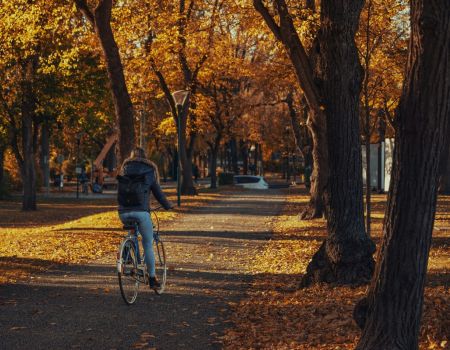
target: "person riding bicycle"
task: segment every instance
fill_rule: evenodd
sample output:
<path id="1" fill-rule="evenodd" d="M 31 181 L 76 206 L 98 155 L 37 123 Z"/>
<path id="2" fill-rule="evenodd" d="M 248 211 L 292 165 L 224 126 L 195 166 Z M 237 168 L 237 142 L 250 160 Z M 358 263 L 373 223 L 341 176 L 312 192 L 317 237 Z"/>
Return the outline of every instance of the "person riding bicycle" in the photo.
<path id="1" fill-rule="evenodd" d="M 119 182 L 118 187 L 118 211 L 120 219 L 123 223 L 133 221 L 137 222 L 139 230 L 142 236 L 142 240 L 145 256 L 145 261 L 149 275 L 149 284 L 152 289 L 160 287 L 160 285 L 156 278 L 155 267 L 155 259 L 152 246 L 153 242 L 153 226 L 150 214 L 150 208 L 149 200 L 151 192 L 158 202 L 167 210 L 172 209 L 173 205 L 168 201 L 159 184 L 159 175 L 157 165 L 146 157 L 145 151 L 139 147 L 135 147 L 132 151 L 130 157 L 124 160 L 118 178 Z M 122 184 L 128 180 L 128 186 Z"/>

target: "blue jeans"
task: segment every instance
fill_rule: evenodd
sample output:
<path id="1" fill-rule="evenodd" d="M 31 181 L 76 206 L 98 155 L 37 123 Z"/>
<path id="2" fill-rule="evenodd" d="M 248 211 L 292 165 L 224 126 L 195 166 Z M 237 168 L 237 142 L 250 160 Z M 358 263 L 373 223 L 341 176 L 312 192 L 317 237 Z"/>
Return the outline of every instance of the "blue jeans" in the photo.
<path id="1" fill-rule="evenodd" d="M 134 221 L 138 222 L 138 226 L 140 234 L 141 234 L 145 257 L 145 262 L 150 276 L 155 278 L 155 259 L 152 245 L 153 243 L 153 226 L 152 222 L 151 217 L 148 212 L 142 211 L 134 211 L 118 214 L 122 222 L 129 221 Z"/>

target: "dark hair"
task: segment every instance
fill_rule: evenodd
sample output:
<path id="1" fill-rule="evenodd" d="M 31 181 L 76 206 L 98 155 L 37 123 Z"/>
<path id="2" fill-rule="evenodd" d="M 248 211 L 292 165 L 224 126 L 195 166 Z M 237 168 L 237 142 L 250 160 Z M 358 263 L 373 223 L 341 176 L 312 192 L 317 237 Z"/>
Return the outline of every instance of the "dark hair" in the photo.
<path id="1" fill-rule="evenodd" d="M 136 147 L 131 151 L 130 158 L 138 158 L 147 159 L 144 149 L 140 147 Z"/>
<path id="2" fill-rule="evenodd" d="M 130 154 L 130 157 L 124 160 L 121 167 L 120 173 L 124 174 L 123 173 L 125 164 L 128 162 L 137 160 L 146 164 L 154 168 L 156 176 L 156 179 L 159 184 L 160 180 L 158 168 L 158 167 L 155 163 L 147 158 L 145 151 L 143 148 L 137 146 L 135 147 L 134 147 Z"/>

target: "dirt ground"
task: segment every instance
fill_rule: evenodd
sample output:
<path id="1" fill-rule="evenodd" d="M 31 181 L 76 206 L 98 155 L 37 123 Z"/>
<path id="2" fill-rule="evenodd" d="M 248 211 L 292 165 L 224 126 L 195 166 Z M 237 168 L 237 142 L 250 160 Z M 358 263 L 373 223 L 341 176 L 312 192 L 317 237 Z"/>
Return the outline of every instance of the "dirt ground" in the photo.
<path id="1" fill-rule="evenodd" d="M 351 288 L 325 285 L 299 290 L 298 283 L 310 259 L 326 235 L 325 220 L 300 221 L 297 215 L 309 199 L 303 189 L 296 187 L 289 190 L 249 191 L 228 188 L 220 191 L 203 191 L 200 196 L 184 198 L 182 208 L 174 212 L 161 212 L 161 229 L 169 258 L 169 282 L 167 293 L 158 297 L 146 287 L 142 286 L 136 305 L 128 308 L 120 298 L 114 266 L 116 249 L 123 235 L 116 211 L 113 197 L 78 200 L 55 198 L 40 201 L 40 211 L 33 213 L 19 212 L 20 203 L 13 201 L 0 201 L 0 349 L 47 349 L 51 348 L 122 349 L 353 349 L 360 333 L 351 316 L 354 305 L 366 292 L 366 287 Z M 421 349 L 449 349 L 450 279 L 450 196 L 440 197 L 430 258 L 421 339 Z M 380 244 L 386 195 L 374 195 L 372 207 L 373 239 Z"/>
<path id="2" fill-rule="evenodd" d="M 169 283 L 166 294 L 157 297 L 147 286 L 142 286 L 136 305 L 129 307 L 124 304 L 120 296 L 115 269 L 115 251 L 123 233 L 109 210 L 85 217 L 73 218 L 66 222 L 52 222 L 50 226 L 45 226 L 54 243 L 66 235 L 71 237 L 58 254 L 73 250 L 70 246 L 78 242 L 84 242 L 75 255 L 84 257 L 79 260 L 66 253 L 66 260 L 41 259 L 53 265 L 45 267 L 46 271 L 41 273 L 32 272 L 28 275 L 0 286 L 0 330 L 1 348 L 10 349 L 86 348 L 105 349 L 126 349 L 130 348 L 157 349 L 214 349 L 223 347 L 222 336 L 226 327 L 230 327 L 230 308 L 246 296 L 253 278 L 250 268 L 254 259 L 271 237 L 271 223 L 281 209 L 285 197 L 276 190 L 264 191 L 238 191 L 207 194 L 200 205 L 196 205 L 172 218 L 166 218 L 161 224 L 162 236 L 166 242 L 169 264 Z M 21 237 L 30 242 L 26 246 L 31 257 L 5 257 L 5 262 L 12 259 L 26 260 L 40 255 L 51 257 L 48 251 L 41 252 L 34 244 L 41 245 L 46 242 Z M 88 263 L 82 253 L 83 249 L 95 252 L 100 246 L 103 252 Z M 15 228 L 4 224 L 2 236 L 12 236 Z M 32 231 L 37 236 L 45 240 L 43 231 Z"/>

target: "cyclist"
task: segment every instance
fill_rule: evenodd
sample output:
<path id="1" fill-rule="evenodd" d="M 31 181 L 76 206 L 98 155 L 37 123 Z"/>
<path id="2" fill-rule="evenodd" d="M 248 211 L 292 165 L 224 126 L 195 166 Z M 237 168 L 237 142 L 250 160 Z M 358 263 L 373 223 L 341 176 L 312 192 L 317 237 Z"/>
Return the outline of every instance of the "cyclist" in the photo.
<path id="1" fill-rule="evenodd" d="M 145 256 L 145 261 L 149 275 L 149 284 L 152 289 L 160 287 L 155 275 L 155 259 L 152 246 L 153 242 L 153 225 L 149 213 L 150 209 L 149 202 L 151 192 L 158 202 L 167 210 L 172 209 L 173 205 L 168 201 L 159 184 L 159 176 L 158 169 L 155 163 L 147 159 L 145 152 L 141 147 L 135 147 L 132 151 L 130 157 L 124 160 L 120 172 L 121 176 L 138 179 L 138 186 L 134 186 L 134 193 L 126 192 L 121 189 L 119 175 L 118 198 L 119 205 L 118 210 L 120 219 L 124 223 L 128 221 L 136 221 L 138 224 L 140 234 L 141 232 Z M 133 200 L 127 200 L 129 196 L 134 196 Z"/>

